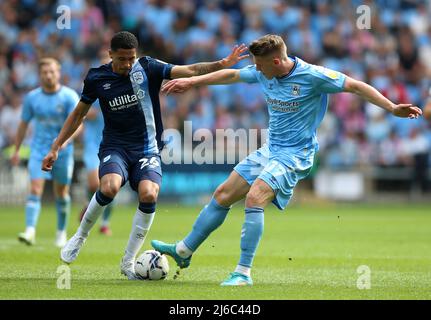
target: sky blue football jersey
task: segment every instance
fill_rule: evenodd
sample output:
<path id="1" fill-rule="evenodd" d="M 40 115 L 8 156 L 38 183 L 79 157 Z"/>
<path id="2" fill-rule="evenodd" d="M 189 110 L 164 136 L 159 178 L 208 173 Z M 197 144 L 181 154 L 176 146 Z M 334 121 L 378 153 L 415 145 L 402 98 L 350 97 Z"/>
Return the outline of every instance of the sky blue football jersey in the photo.
<path id="1" fill-rule="evenodd" d="M 240 70 L 240 77 L 241 81 L 260 84 L 267 104 L 269 115 L 268 140 L 271 158 L 276 157 L 288 165 L 298 166 L 298 160 L 311 158 L 318 149 L 318 144 L 316 136 L 316 131 L 326 112 L 328 104 L 328 93 L 335 93 L 343 91 L 346 76 L 339 72 L 307 63 L 296 57 L 289 57 L 295 64 L 289 74 L 279 78 L 275 77 L 269 80 L 261 72 L 256 70 L 256 65 L 250 65 Z"/>
<path id="2" fill-rule="evenodd" d="M 72 89 L 63 85 L 56 93 L 47 93 L 40 87 L 33 90 L 26 94 L 23 104 L 23 110 L 21 119 L 28 124 L 32 119 L 34 122 L 34 130 L 31 145 L 31 152 L 40 156 L 45 156 L 49 151 L 54 140 L 58 135 L 66 119 L 76 106 L 79 100 L 78 94 Z M 73 144 L 71 143 L 60 153 L 73 153 Z"/>
<path id="3" fill-rule="evenodd" d="M 98 151 L 99 145 L 102 139 L 102 134 L 104 126 L 104 122 L 103 115 L 100 109 L 100 105 L 97 99 L 90 107 L 97 110 L 96 118 L 92 119 L 86 119 L 84 123 L 83 141 L 84 145 L 88 144 L 95 147 L 95 153 L 99 152 Z"/>

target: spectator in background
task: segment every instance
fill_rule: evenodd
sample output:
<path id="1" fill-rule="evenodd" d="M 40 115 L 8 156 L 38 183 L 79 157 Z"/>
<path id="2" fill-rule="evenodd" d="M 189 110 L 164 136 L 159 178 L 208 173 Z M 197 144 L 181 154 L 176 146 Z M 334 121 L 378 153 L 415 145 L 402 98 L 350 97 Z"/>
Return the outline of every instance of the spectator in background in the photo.
<path id="1" fill-rule="evenodd" d="M 411 131 L 405 147 L 407 155 L 412 158 L 413 169 L 413 173 L 411 179 L 411 188 L 412 192 L 426 192 L 428 189 L 428 178 L 429 156 L 429 152 L 430 146 L 422 127 L 416 127 Z"/>
<path id="2" fill-rule="evenodd" d="M 270 32 L 280 33 L 293 51 L 312 63 L 323 65 L 367 82 L 384 92 L 387 97 L 401 103 L 406 99 L 418 105 L 425 105 L 426 92 L 431 84 L 431 37 L 430 12 L 424 1 L 366 1 L 373 15 L 370 29 L 358 29 L 356 25 L 357 13 L 357 1 L 343 1 L 339 2 L 314 0 L 286 2 L 281 0 L 269 1 L 221 0 L 217 1 L 201 0 L 162 0 L 122 1 L 116 0 L 30 1 L 2 0 L 0 4 L 0 93 L 8 102 L 13 95 L 23 96 L 22 90 L 30 90 L 38 84 L 36 60 L 43 55 L 49 54 L 57 57 L 62 63 L 64 83 L 80 92 L 84 70 L 93 64 L 99 50 L 108 46 L 112 35 L 119 30 L 127 29 L 140 34 L 141 49 L 145 47 L 145 54 L 158 56 L 162 60 L 182 65 L 196 60 L 212 60 L 219 59 L 228 54 L 233 44 L 240 42 L 247 44 L 253 39 Z M 267 111 L 262 99 L 251 89 L 242 93 L 240 88 L 221 86 L 211 88 L 208 99 L 213 101 L 216 115 L 218 108 L 223 108 L 223 117 L 230 116 L 236 127 L 265 126 Z M 343 148 L 344 139 L 349 139 L 345 126 L 340 126 L 346 117 L 353 118 L 343 106 L 354 103 L 352 95 L 340 94 L 331 98 L 329 109 L 335 117 L 337 147 Z M 182 121 L 191 119 L 190 99 L 178 103 L 167 98 L 169 114 L 165 118 L 173 117 L 177 121 L 167 121 L 181 129 L 183 125 Z M 58 30 L 56 26 L 57 15 L 56 8 L 60 5 L 68 5 L 72 11 L 71 29 Z M 396 119 L 388 118 L 390 125 L 401 137 L 408 137 L 411 131 L 410 122 L 398 123 Z M 362 102 L 354 119 L 369 119 Z M 390 144 L 392 139 L 386 129 L 380 132 L 382 141 Z M 196 93 L 190 93 L 193 102 L 198 102 L 202 98 Z M 368 131 L 365 142 L 372 143 L 372 138 Z M 330 154 L 321 151 L 322 160 Z M 252 119 L 245 109 L 253 110 Z M 243 67 L 246 62 L 242 61 L 237 68 Z"/>
<path id="3" fill-rule="evenodd" d="M 410 165 L 410 162 L 405 151 L 405 145 L 400 137 L 396 134 L 395 130 L 392 130 L 389 135 L 389 137 L 382 142 L 379 146 L 379 154 L 378 152 L 379 157 L 377 163 L 378 164 L 384 167 L 392 167 L 405 166 Z"/>
<path id="4" fill-rule="evenodd" d="M 3 129 L 0 128 L 0 149 L 2 149 L 7 146 L 7 142 L 6 134 Z M 0 123 L 1 121 L 2 114 L 5 104 L 5 99 L 3 95 L 1 93 L 0 95 Z"/>
<path id="5" fill-rule="evenodd" d="M 0 117 L 0 132 L 2 132 L 4 137 L 4 141 L 3 143 L 5 147 L 12 145 L 14 142 L 15 135 L 21 119 L 22 106 L 21 95 L 15 95 L 10 97 L 10 103 L 5 106 L 2 111 Z"/>
<path id="6" fill-rule="evenodd" d="M 10 71 L 7 65 L 7 61 L 5 55 L 0 55 L 0 88 L 3 88 L 5 84 L 9 81 L 10 73 Z M 1 38 L 0 40 L 1 42 Z"/>

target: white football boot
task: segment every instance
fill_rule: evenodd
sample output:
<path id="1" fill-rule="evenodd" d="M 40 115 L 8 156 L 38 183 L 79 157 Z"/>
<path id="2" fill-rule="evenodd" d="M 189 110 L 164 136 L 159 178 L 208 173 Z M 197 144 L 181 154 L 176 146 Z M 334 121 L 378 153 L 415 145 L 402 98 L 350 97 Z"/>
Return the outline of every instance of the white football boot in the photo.
<path id="1" fill-rule="evenodd" d="M 126 276 L 129 280 L 139 280 L 140 278 L 136 275 L 134 267 L 134 261 L 132 260 L 124 260 L 124 256 L 121 261 L 120 266 L 121 274 Z"/>
<path id="2" fill-rule="evenodd" d="M 19 241 L 24 243 L 30 246 L 35 244 L 35 232 L 33 231 L 25 230 L 27 231 L 18 234 L 18 239 Z"/>
<path id="3" fill-rule="evenodd" d="M 61 260 L 66 263 L 69 264 L 73 262 L 77 257 L 82 246 L 85 242 L 86 240 L 87 239 L 83 237 L 76 234 L 66 242 L 66 243 L 62 249 L 60 255 Z"/>

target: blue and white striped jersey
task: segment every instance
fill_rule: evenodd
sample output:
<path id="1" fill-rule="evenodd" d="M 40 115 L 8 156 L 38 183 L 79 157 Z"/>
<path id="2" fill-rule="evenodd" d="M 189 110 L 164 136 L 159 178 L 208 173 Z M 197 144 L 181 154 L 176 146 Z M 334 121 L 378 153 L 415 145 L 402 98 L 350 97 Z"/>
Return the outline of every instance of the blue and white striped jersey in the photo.
<path id="1" fill-rule="evenodd" d="M 160 108 L 159 93 L 162 81 L 170 78 L 170 73 L 173 65 L 165 63 L 147 56 L 145 56 L 135 61 L 135 62 L 128 76 L 120 75 L 112 71 L 112 62 L 99 67 L 90 69 L 84 81 L 84 86 L 81 99 L 84 103 L 91 104 L 98 98 L 104 119 L 103 137 L 100 148 L 119 147 L 133 151 L 140 151 L 146 154 L 158 154 L 163 147 L 163 143 L 161 139 L 163 128 Z"/>

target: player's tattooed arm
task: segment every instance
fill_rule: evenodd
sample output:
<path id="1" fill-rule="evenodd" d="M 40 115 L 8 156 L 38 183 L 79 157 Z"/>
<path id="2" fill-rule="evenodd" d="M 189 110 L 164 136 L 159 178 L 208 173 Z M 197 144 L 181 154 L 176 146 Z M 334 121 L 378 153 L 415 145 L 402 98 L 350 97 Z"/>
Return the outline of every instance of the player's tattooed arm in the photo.
<path id="1" fill-rule="evenodd" d="M 171 78 L 174 79 L 188 77 L 197 76 L 206 74 L 217 71 L 222 69 L 231 67 L 241 60 L 245 59 L 249 54 L 242 54 L 248 49 L 243 43 L 242 45 L 234 47 L 230 55 L 223 59 L 218 61 L 212 62 L 203 62 L 189 65 L 179 66 L 174 66 L 171 71 Z"/>
<path id="2" fill-rule="evenodd" d="M 240 76 L 240 71 L 237 69 L 224 69 L 204 75 L 186 78 L 181 78 L 172 80 L 164 84 L 162 88 L 161 92 L 168 94 L 175 93 L 181 93 L 186 91 L 193 87 L 205 85 L 228 84 L 236 83 L 241 81 Z"/>
<path id="3" fill-rule="evenodd" d="M 206 63 L 207 62 L 193 64 L 188 66 L 191 71 L 192 71 L 194 77 L 195 76 L 202 75 L 216 71 L 220 70 L 226 67 L 226 63 L 222 60 L 219 61 Z"/>

